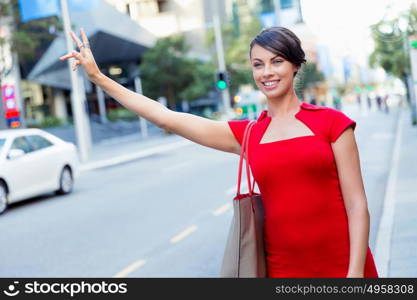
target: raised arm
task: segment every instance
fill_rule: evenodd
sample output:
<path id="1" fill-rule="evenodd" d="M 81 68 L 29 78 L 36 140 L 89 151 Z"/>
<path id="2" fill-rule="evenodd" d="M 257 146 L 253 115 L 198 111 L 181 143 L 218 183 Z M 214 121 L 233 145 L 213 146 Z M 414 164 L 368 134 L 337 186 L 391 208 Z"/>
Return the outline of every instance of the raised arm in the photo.
<path id="1" fill-rule="evenodd" d="M 108 94 L 115 99 L 122 105 L 133 112 L 159 127 L 184 137 L 199 144 L 219 150 L 239 154 L 240 146 L 230 129 L 226 121 L 216 121 L 186 113 L 177 112 L 170 110 L 158 102 L 151 99 L 145 96 L 134 92 L 124 87 L 100 72 L 90 48 L 88 39 L 83 29 L 80 30 L 82 41 L 71 31 L 72 38 L 81 52 L 73 51 L 59 59 L 66 60 L 70 58 L 75 58 L 72 67 L 74 71 L 80 65 L 83 67 L 90 81 L 98 85 Z"/>

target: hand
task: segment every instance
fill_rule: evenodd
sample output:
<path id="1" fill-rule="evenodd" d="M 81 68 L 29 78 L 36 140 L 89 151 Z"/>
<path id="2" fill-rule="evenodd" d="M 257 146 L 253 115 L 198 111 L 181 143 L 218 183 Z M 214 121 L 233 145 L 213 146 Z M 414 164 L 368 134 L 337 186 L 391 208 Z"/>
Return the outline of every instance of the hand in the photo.
<path id="1" fill-rule="evenodd" d="M 60 60 L 66 60 L 70 58 L 75 58 L 72 64 L 72 70 L 75 71 L 78 65 L 82 65 L 85 71 L 90 79 L 91 80 L 99 75 L 100 71 L 95 61 L 94 57 L 92 53 L 88 39 L 82 27 L 80 31 L 82 42 L 80 40 L 75 34 L 74 32 L 70 32 L 71 37 L 76 44 L 80 50 L 80 52 L 74 51 L 61 57 L 60 56 Z"/>

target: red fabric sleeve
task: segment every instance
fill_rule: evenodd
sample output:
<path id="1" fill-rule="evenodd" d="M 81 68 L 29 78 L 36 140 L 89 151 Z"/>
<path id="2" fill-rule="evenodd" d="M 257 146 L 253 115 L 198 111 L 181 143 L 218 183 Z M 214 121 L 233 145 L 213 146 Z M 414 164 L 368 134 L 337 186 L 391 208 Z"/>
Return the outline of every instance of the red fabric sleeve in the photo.
<path id="1" fill-rule="evenodd" d="M 330 109 L 331 115 L 330 120 L 329 137 L 329 141 L 333 143 L 334 142 L 338 139 L 338 138 L 347 128 L 352 127 L 353 131 L 356 127 L 356 123 L 355 121 L 351 119 L 342 112 L 338 110 L 334 109 Z"/>
<path id="2" fill-rule="evenodd" d="M 242 144 L 244 132 L 246 127 L 250 121 L 248 120 L 230 120 L 232 121 L 228 121 L 229 126 L 235 137 L 239 143 L 241 146 Z"/>

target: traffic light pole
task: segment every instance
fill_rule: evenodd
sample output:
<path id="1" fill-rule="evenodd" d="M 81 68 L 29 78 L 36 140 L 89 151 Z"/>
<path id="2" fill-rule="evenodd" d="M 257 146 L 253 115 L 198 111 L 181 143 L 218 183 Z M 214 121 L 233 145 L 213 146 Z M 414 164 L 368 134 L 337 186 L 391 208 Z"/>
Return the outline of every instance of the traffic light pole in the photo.
<path id="1" fill-rule="evenodd" d="M 276 26 L 282 26 L 281 13 L 281 5 L 280 1 L 282 0 L 273 0 L 274 5 L 274 9 L 276 20 Z"/>
<path id="2" fill-rule="evenodd" d="M 81 93 L 85 93 L 85 89 L 81 89 L 82 85 L 78 74 L 78 70 L 72 71 L 71 65 L 72 61 L 68 59 L 68 66 L 70 74 L 71 84 L 72 89 L 71 92 L 74 125 L 76 133 L 77 145 L 81 162 L 86 162 L 89 157 L 89 153 L 91 142 L 91 130 L 88 126 L 89 122 L 86 110 L 85 101 L 85 97 L 82 97 Z M 64 32 L 66 41 L 67 51 L 71 52 L 73 48 L 73 44 L 69 34 L 71 27 L 70 18 L 68 8 L 67 0 L 60 0 L 62 17 L 64 28 Z"/>
<path id="3" fill-rule="evenodd" d="M 148 127 L 147 122 L 144 118 L 139 116 L 139 120 L 140 130 L 142 137 L 144 138 L 148 137 Z M 135 77 L 134 80 L 135 91 L 140 94 L 143 94 L 141 79 L 139 75 Z"/>
<path id="4" fill-rule="evenodd" d="M 417 125 L 417 102 L 416 104 L 417 98 L 417 61 L 416 63 L 417 55 L 417 49 L 410 47 L 411 43 L 412 42 L 411 37 L 407 37 L 407 48 L 409 55 L 410 61 L 410 65 L 411 73 L 408 77 L 408 81 L 410 88 L 411 101 L 412 117 L 412 123 L 413 125 Z"/>
<path id="5" fill-rule="evenodd" d="M 213 22 L 215 37 L 217 57 L 218 59 L 218 67 L 220 72 L 226 72 L 226 67 L 225 62 L 223 45 L 221 29 L 219 17 L 219 9 L 218 0 L 213 0 Z M 222 90 L 223 108 L 225 114 L 228 115 L 231 113 L 230 97 L 230 93 L 228 87 Z"/>
<path id="6" fill-rule="evenodd" d="M 409 54 L 410 60 L 410 62 L 411 74 L 407 74 L 407 84 L 409 88 L 410 103 L 411 115 L 412 124 L 415 125 L 417 124 L 416 107 L 416 100 L 415 89 L 413 81 L 413 70 L 414 64 L 412 60 L 412 52 L 409 45 L 410 41 L 408 36 L 406 32 L 404 32 L 403 35 L 403 43 L 404 51 Z"/>

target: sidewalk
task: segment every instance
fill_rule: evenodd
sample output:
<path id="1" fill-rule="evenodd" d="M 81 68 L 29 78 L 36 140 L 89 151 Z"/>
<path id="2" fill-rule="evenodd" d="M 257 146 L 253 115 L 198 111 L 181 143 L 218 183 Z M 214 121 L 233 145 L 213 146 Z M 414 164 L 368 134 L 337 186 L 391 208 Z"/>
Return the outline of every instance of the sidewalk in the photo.
<path id="1" fill-rule="evenodd" d="M 397 130 L 397 135 L 395 141 L 390 173 L 388 180 L 384 202 L 383 212 L 378 232 L 375 255 L 375 259 L 380 277 L 417 277 L 417 219 L 416 215 L 417 209 L 417 127 L 411 126 L 411 115 L 409 107 L 403 107 L 400 117 Z"/>
<path id="2" fill-rule="evenodd" d="M 172 151 L 185 146 L 192 144 L 192 142 L 184 138 L 174 134 L 164 135 L 157 135 L 146 138 L 142 138 L 140 134 L 135 134 L 126 136 L 109 139 L 94 145 L 91 150 L 88 161 L 81 164 L 80 171 L 83 172 L 105 167 L 107 167 L 123 163 L 160 153 Z"/>

